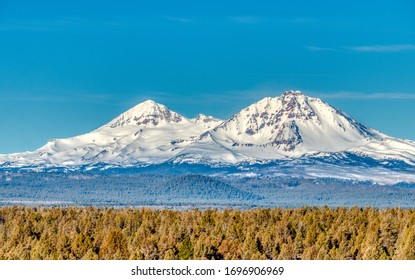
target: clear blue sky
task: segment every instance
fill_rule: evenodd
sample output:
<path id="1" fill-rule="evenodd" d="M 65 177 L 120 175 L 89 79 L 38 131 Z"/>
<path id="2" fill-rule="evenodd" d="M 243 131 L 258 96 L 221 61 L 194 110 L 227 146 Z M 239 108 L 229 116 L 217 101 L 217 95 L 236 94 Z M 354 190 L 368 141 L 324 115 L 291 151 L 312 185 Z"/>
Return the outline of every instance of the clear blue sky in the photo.
<path id="1" fill-rule="evenodd" d="M 366 125 L 393 136 L 415 140 L 415 2 L 410 0 L 376 1 L 258 1 L 193 1 L 104 1 L 34 1 L 0 0 L 0 154 L 37 149 L 51 139 L 75 136 L 95 129 L 141 101 L 152 99 L 190 118 L 200 112 L 226 119 L 240 109 L 266 96 L 278 96 L 283 90 L 298 89 L 309 95 L 322 98 Z"/>

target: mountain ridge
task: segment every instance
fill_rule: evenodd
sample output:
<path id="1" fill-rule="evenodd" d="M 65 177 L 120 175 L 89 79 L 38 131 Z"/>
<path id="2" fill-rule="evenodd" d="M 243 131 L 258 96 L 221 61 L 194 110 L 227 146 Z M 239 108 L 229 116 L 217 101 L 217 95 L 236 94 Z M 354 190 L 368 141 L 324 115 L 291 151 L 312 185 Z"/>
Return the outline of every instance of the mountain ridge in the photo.
<path id="1" fill-rule="evenodd" d="M 223 165 L 247 163 L 256 163 L 283 160 L 293 160 L 306 157 L 325 156 L 335 156 L 339 153 L 351 153 L 359 156 L 372 158 L 378 161 L 401 161 L 411 166 L 415 166 L 415 142 L 408 140 L 394 138 L 367 127 L 320 99 L 306 96 L 300 91 L 286 91 L 281 96 L 264 98 L 241 110 L 225 121 L 201 114 L 191 120 L 151 100 L 145 101 L 124 112 L 106 124 L 86 134 L 64 139 L 54 139 L 35 151 L 0 155 L 0 167 L 14 168 L 31 167 L 67 167 L 108 165 L 125 166 L 141 166 L 171 162 L 175 164 L 186 163 L 192 164 Z"/>

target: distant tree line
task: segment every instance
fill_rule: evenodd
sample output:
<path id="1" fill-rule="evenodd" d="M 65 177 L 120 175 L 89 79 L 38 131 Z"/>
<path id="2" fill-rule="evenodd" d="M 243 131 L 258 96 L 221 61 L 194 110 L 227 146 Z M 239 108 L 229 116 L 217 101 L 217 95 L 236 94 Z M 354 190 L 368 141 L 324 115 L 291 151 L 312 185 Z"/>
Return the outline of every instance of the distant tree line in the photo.
<path id="1" fill-rule="evenodd" d="M 183 211 L 122 208 L 66 207 L 34 208 L 13 206 L 0 208 L 0 259 L 135 259 L 139 260 L 176 259 L 302 259 L 372 260 L 379 259 L 415 259 L 415 209 L 400 209 L 350 208 L 306 207 L 295 209 L 214 210 L 196 210 Z"/>
<path id="2" fill-rule="evenodd" d="M 297 208 L 305 205 L 326 206 L 334 207 L 339 206 L 349 207 L 370 205 L 376 208 L 409 207 L 414 207 L 415 195 L 415 183 L 402 183 L 395 185 L 385 185 L 369 182 L 341 180 L 333 178 L 299 178 L 280 176 L 260 176 L 246 177 L 217 175 L 211 176 L 192 174 L 104 174 L 82 173 L 0 173 L 0 207 L 17 205 L 34 206 L 87 206 L 92 205 L 96 207 L 159 206 L 169 208 L 176 207 L 190 209 L 195 207 L 204 208 L 224 208 L 228 207 L 248 209 L 253 207 L 268 208 L 280 207 L 287 208 Z"/>

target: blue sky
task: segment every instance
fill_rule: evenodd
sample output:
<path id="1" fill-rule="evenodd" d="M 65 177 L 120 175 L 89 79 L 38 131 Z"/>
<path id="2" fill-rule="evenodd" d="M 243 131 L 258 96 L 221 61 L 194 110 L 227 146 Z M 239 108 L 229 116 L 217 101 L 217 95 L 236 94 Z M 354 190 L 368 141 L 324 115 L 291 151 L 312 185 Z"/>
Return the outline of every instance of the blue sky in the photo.
<path id="1" fill-rule="evenodd" d="M 152 99 L 190 118 L 200 112 L 226 119 L 244 107 L 266 96 L 279 96 L 283 90 L 298 89 L 309 95 L 322 98 L 366 125 L 393 136 L 415 140 L 415 2 L 408 0 L 380 1 L 240 1 L 105 1 L 40 1 L 0 0 L 0 154 L 37 149 L 52 138 L 65 138 L 88 132 L 106 123 L 119 114 L 142 101 Z"/>

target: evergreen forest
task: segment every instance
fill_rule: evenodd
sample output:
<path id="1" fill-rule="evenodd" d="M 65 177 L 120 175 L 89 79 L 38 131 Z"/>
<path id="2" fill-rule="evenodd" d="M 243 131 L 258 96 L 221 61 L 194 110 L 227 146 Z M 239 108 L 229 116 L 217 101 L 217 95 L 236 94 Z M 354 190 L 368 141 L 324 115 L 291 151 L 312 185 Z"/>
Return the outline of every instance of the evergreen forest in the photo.
<path id="1" fill-rule="evenodd" d="M 378 260 L 400 260 L 415 259 L 415 210 L 398 208 L 378 209 L 370 207 L 333 208 L 325 207 L 277 208 L 241 210 L 235 209 L 195 209 L 182 211 L 163 209 L 137 208 L 57 207 L 31 207 L 14 206 L 0 208 L 0 259 L 9 260 L 36 260 L 47 259 L 60 260 L 83 259 L 94 260 L 98 259 L 171 260 L 204 259 L 251 260 L 276 259 L 289 260 L 293 259 Z"/>

